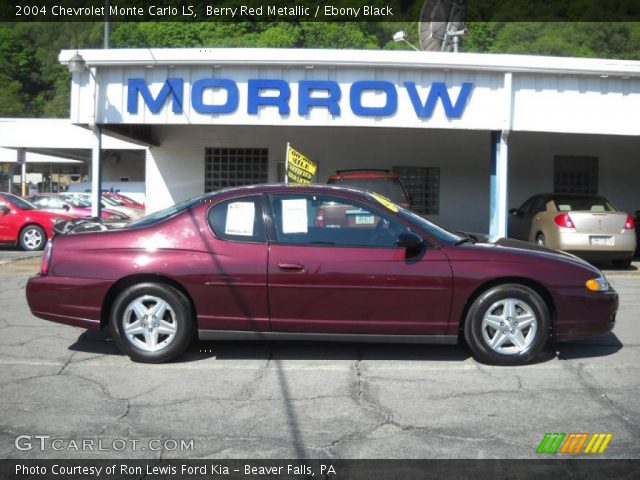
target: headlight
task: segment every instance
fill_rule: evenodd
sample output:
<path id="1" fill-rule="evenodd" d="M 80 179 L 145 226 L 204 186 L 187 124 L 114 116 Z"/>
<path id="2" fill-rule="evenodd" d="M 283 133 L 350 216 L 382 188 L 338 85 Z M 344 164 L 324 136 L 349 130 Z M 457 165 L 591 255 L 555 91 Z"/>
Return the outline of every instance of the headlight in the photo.
<path id="1" fill-rule="evenodd" d="M 601 275 L 595 278 L 590 279 L 584 284 L 588 290 L 596 292 L 601 291 L 606 291 L 610 289 L 610 285 L 604 275 Z"/>

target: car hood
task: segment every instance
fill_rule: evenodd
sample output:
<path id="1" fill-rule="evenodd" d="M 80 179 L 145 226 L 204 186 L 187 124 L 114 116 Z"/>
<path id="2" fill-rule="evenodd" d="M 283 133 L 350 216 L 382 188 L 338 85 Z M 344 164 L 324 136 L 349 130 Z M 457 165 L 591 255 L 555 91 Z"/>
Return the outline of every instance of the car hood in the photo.
<path id="1" fill-rule="evenodd" d="M 478 247 L 485 247 L 494 248 L 498 251 L 508 252 L 520 254 L 535 260 L 537 258 L 543 258 L 559 260 L 564 262 L 582 266 L 596 271 L 600 271 L 588 262 L 572 254 L 562 251 L 554 250 L 531 243 L 510 238 L 491 236 L 479 233 L 465 233 L 476 242 L 474 245 Z"/>

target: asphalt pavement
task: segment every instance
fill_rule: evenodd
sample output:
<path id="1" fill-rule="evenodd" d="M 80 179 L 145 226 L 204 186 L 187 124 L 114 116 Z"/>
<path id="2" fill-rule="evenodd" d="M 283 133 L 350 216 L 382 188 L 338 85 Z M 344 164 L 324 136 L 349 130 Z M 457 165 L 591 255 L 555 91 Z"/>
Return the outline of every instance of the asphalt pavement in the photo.
<path id="1" fill-rule="evenodd" d="M 527 458 L 544 457 L 535 451 L 547 432 L 613 433 L 605 453 L 578 457 L 601 458 L 640 458 L 640 277 L 632 270 L 606 274 L 622 297 L 615 332 L 599 339 L 550 347 L 530 365 L 518 367 L 496 367 L 477 364 L 466 347 L 308 343 L 197 342 L 179 362 L 161 365 L 136 364 L 118 352 L 108 335 L 43 321 L 30 315 L 24 295 L 25 280 L 39 268 L 39 258 L 0 264 L 0 458 Z"/>

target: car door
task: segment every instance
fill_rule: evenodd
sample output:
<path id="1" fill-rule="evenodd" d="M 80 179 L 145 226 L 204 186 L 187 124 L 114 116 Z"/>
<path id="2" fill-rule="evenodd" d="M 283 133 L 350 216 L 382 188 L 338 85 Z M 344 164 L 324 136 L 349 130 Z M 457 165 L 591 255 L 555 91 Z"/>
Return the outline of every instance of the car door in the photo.
<path id="1" fill-rule="evenodd" d="M 199 278 L 194 287 L 194 296 L 207 300 L 200 303 L 198 308 L 199 328 L 207 330 L 262 331 L 270 330 L 267 291 L 267 259 L 268 249 L 262 207 L 262 199 L 260 195 L 252 195 L 222 200 L 207 210 L 207 221 L 214 235 L 207 243 L 211 264 L 203 278 Z"/>
<path id="2" fill-rule="evenodd" d="M 22 223 L 20 219 L 19 210 L 16 209 L 13 204 L 8 201 L 4 196 L 0 195 L 0 241 L 7 242 L 12 242 L 16 241 Z"/>
<path id="3" fill-rule="evenodd" d="M 512 211 L 509 217 L 509 224 L 508 237 L 524 240 L 528 240 L 530 235 L 531 223 L 533 215 L 532 216 L 531 208 L 536 200 L 537 196 L 533 196 L 523 203 L 516 211 Z"/>
<path id="4" fill-rule="evenodd" d="M 446 334 L 451 300 L 452 274 L 448 259 L 439 249 L 427 248 L 413 254 L 395 244 L 398 234 L 407 229 L 406 225 L 391 215 L 369 205 L 337 195 L 292 194 L 269 194 L 271 219 L 268 267 L 269 302 L 272 330 L 277 332 L 399 334 Z"/>

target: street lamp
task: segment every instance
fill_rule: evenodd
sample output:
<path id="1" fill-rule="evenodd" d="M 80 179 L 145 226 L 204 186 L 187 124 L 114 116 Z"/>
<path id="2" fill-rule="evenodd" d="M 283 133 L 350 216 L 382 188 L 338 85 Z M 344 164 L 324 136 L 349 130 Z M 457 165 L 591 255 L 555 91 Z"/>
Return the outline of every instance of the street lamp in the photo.
<path id="1" fill-rule="evenodd" d="M 84 72 L 87 68 L 86 63 L 83 57 L 77 52 L 69 59 L 67 66 L 68 70 L 72 73 L 80 73 Z"/>
<path id="2" fill-rule="evenodd" d="M 406 37 L 407 37 L 406 32 L 402 31 L 398 31 L 393 35 L 393 39 L 395 43 L 403 42 L 410 46 L 413 49 L 417 51 L 421 51 L 418 48 L 408 41 Z"/>

